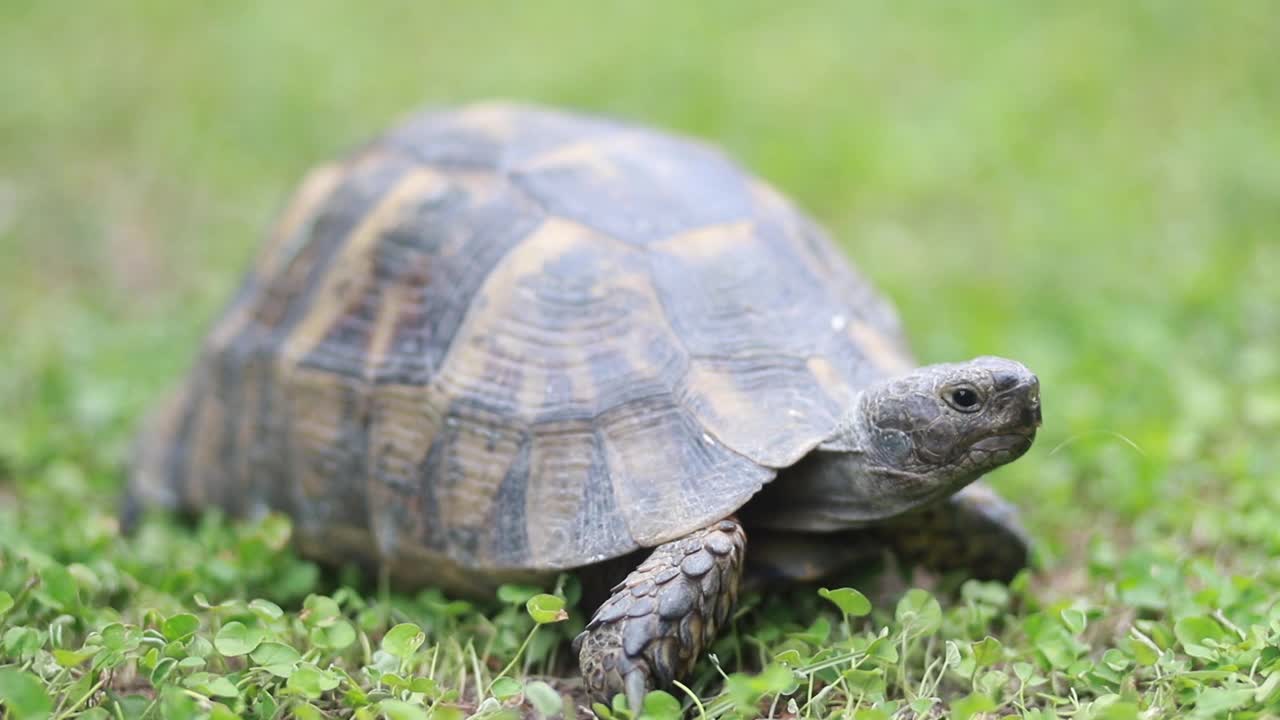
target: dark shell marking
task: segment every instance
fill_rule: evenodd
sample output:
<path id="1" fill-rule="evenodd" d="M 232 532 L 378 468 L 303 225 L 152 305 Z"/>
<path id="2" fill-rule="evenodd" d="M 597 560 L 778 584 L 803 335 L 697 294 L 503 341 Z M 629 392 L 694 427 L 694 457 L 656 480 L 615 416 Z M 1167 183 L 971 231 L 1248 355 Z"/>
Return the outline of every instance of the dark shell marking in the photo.
<path id="1" fill-rule="evenodd" d="M 185 383 L 150 419 L 139 439 L 130 491 L 140 500 L 193 509 L 215 504 L 240 515 L 276 508 L 296 518 L 301 545 L 315 556 L 381 562 L 396 576 L 423 576 L 459 590 L 483 579 L 590 564 L 687 535 L 734 512 L 766 482 L 826 437 L 857 388 L 913 364 L 892 310 L 802 213 L 720 153 L 689 140 L 604 120 L 511 105 L 480 105 L 415 115 L 343 160 L 309 174 L 280 217 Z M 689 571 L 707 571 L 701 554 L 689 558 Z"/>

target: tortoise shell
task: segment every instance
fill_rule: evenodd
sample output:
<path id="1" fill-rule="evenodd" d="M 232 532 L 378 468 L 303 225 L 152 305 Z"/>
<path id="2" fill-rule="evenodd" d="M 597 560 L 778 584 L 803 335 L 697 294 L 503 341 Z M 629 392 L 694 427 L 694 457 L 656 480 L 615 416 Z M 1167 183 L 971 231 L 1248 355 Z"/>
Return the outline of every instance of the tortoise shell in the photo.
<path id="1" fill-rule="evenodd" d="M 236 515 L 276 509 L 293 516 L 299 540 L 312 555 L 359 555 L 435 577 L 583 566 L 677 538 L 735 511 L 776 475 L 826 438 L 860 386 L 915 365 L 893 310 L 802 211 L 722 154 L 695 141 L 615 121 L 521 105 L 487 104 L 417 113 L 334 164 L 312 170 L 278 219 L 232 302 L 212 329 L 192 372 L 141 433 L 132 481 L 135 496 L 187 509 L 219 506 Z"/>

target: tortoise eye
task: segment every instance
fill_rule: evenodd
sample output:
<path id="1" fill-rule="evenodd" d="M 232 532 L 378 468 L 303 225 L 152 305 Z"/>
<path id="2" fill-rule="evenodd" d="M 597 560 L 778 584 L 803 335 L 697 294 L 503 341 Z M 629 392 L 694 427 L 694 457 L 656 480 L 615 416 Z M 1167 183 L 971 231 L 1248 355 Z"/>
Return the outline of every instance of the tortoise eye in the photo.
<path id="1" fill-rule="evenodd" d="M 974 412 L 981 408 L 982 402 L 982 397 L 975 389 L 966 386 L 953 389 L 947 393 L 946 398 L 949 405 L 962 412 Z"/>

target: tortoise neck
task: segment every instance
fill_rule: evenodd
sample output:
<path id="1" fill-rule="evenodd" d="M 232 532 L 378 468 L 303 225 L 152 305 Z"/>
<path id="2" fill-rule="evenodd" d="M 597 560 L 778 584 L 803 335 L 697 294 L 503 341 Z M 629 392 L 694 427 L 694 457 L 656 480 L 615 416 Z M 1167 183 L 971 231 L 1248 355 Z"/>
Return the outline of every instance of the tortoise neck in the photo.
<path id="1" fill-rule="evenodd" d="M 784 469 L 743 509 L 743 516 L 749 524 L 771 528 L 810 531 L 827 531 L 844 530 L 867 526 L 887 516 L 890 509 L 882 506 L 885 498 L 894 494 L 885 492 L 887 479 L 869 460 L 869 436 L 863 404 L 865 395 L 860 393 L 827 439 L 793 466 Z"/>
<path id="2" fill-rule="evenodd" d="M 813 532 L 829 532 L 866 527 L 901 513 L 904 509 L 902 501 L 904 487 L 914 484 L 914 478 L 890 471 L 869 461 L 868 455 L 861 451 L 817 449 L 793 466 L 782 471 L 773 482 L 754 498 L 744 516 L 749 523 L 771 528 Z"/>
<path id="3" fill-rule="evenodd" d="M 865 392 L 860 394 L 827 440 L 793 466 L 785 469 L 751 502 L 745 516 L 749 523 L 772 528 L 816 532 L 847 530 L 868 526 L 904 513 L 936 499 L 948 487 L 927 473 L 917 473 L 896 465 L 886 458 L 883 443 L 897 440 L 901 433 L 879 433 L 870 421 L 866 405 L 875 400 Z"/>

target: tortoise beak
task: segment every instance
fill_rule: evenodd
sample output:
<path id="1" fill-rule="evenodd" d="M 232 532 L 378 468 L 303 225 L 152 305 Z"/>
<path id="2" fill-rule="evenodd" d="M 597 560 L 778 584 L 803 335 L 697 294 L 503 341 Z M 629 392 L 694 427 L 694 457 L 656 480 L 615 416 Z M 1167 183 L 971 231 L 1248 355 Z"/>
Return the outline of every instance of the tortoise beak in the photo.
<path id="1" fill-rule="evenodd" d="M 1043 423 L 1042 407 L 1038 377 L 1031 375 L 1023 378 L 1021 383 L 1009 392 L 1009 396 L 1017 410 L 1009 420 L 1018 427 L 1018 431 L 1034 438 L 1037 431 Z"/>

